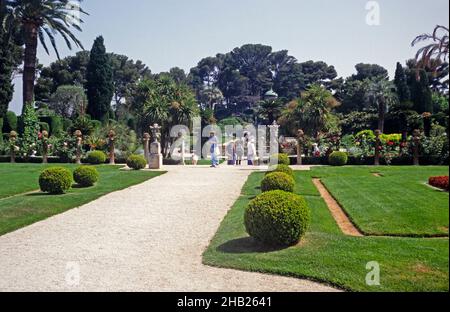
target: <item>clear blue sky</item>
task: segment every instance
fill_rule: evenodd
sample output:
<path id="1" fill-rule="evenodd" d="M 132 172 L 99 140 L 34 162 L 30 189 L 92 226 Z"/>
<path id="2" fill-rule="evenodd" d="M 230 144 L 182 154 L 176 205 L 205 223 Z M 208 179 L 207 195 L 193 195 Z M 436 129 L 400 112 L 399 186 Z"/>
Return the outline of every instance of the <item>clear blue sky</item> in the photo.
<path id="1" fill-rule="evenodd" d="M 389 70 L 392 76 L 397 61 L 404 61 L 414 56 L 415 50 L 409 45 L 416 35 L 426 32 L 431 32 L 436 24 L 449 25 L 449 0 L 380 0 L 380 26 L 370 26 L 366 25 L 366 0 L 160 0 L 84 0 L 82 6 L 91 15 L 86 17 L 82 32 L 79 36 L 86 49 L 90 49 L 96 36 L 103 34 L 108 51 L 127 55 L 133 59 L 139 59 L 146 63 L 154 73 L 167 70 L 175 66 L 188 70 L 204 57 L 227 52 L 245 43 L 260 43 L 270 45 L 276 50 L 286 49 L 300 61 L 321 60 L 335 66 L 340 76 L 347 77 L 353 73 L 355 64 L 362 62 L 380 64 Z M 17 80 L 15 98 L 9 109 L 21 111 L 21 83 Z M 49 57 L 39 47 L 39 61 L 46 65 L 57 59 L 53 52 Z M 75 53 L 61 47 L 62 56 Z"/>

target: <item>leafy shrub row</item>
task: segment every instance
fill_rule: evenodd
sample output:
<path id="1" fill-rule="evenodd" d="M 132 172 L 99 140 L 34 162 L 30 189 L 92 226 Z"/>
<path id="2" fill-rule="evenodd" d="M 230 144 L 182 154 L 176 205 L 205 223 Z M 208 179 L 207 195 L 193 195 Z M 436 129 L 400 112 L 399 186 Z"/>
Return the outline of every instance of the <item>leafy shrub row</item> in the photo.
<path id="1" fill-rule="evenodd" d="M 74 181 L 83 187 L 87 187 L 92 186 L 98 181 L 99 175 L 95 167 L 91 167 L 81 166 L 74 171 L 73 175 L 68 169 L 60 167 L 55 167 L 49 168 L 45 170 L 40 174 L 39 179 L 39 185 L 42 192 L 56 195 L 59 194 L 63 194 L 68 191 L 71 187 L 73 182 Z"/>
<path id="2" fill-rule="evenodd" d="M 413 157 L 406 155 L 405 156 L 389 158 L 389 162 L 385 157 L 381 157 L 380 161 L 381 165 L 404 166 L 409 166 L 413 165 Z M 375 156 L 349 156 L 347 165 L 358 166 L 370 166 L 374 165 Z M 442 161 L 442 157 L 438 156 L 421 156 L 420 159 L 420 164 L 425 166 L 438 165 L 449 165 L 449 160 Z M 303 157 L 302 160 L 303 165 L 329 165 L 328 157 L 324 156 L 320 157 L 309 157 Z M 296 164 L 296 158 L 293 158 L 293 164 Z"/>
<path id="3" fill-rule="evenodd" d="M 429 179 L 429 183 L 430 185 L 444 190 L 449 191 L 449 176 L 441 176 L 437 177 L 432 177 Z"/>
<path id="4" fill-rule="evenodd" d="M 41 174 L 39 178 L 39 183 L 41 191 L 46 193 L 53 194 L 62 194 L 69 190 L 72 184 L 72 175 L 70 171 L 64 168 L 55 167 L 44 170 Z"/>

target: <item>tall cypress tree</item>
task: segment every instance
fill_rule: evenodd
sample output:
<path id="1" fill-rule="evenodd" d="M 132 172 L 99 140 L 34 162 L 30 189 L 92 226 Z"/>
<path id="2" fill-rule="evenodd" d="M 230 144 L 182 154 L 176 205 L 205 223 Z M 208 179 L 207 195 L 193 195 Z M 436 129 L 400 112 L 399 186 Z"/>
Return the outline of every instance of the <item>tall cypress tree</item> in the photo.
<path id="1" fill-rule="evenodd" d="M 114 94 L 113 73 L 111 61 L 104 45 L 104 38 L 101 36 L 96 39 L 90 53 L 90 60 L 87 69 L 87 88 L 88 106 L 87 110 L 91 117 L 96 120 L 104 121 L 108 119 L 109 114 L 111 107 L 111 102 Z"/>
<path id="2" fill-rule="evenodd" d="M 14 68 L 11 58 L 10 53 L 11 45 L 6 37 L 7 37 L 0 28 L 0 119 L 3 119 L 7 112 L 9 103 L 12 99 L 14 90 L 12 82 L 12 75 Z"/>
<path id="3" fill-rule="evenodd" d="M 432 94 L 430 87 L 428 76 L 425 70 L 420 70 L 419 75 L 416 74 L 415 71 L 411 71 L 409 80 L 410 82 L 411 97 L 414 104 L 414 108 L 418 113 L 422 113 L 426 112 L 433 113 L 433 109 Z"/>
<path id="4" fill-rule="evenodd" d="M 398 61 L 395 74 L 395 78 L 394 82 L 396 86 L 400 102 L 405 102 L 411 100 L 411 93 L 408 86 L 407 82 L 407 78 L 403 67 Z"/>

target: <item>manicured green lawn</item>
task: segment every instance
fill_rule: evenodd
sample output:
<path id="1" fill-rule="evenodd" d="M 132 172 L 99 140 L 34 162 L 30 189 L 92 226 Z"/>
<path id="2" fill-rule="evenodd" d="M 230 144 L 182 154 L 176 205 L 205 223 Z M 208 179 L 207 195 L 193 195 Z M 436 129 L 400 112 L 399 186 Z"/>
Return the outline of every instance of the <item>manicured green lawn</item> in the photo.
<path id="1" fill-rule="evenodd" d="M 38 180 L 39 174 L 45 168 L 54 166 L 56 165 L 8 164 L 0 164 L 0 179 L 1 183 L 0 192 L 0 235 L 2 235 L 28 225 L 87 203 L 109 193 L 129 187 L 138 184 L 162 174 L 159 172 L 137 171 L 124 171 L 120 170 L 120 166 L 97 166 L 100 176 L 100 180 L 94 187 L 86 188 L 74 188 L 64 195 L 48 195 L 40 193 L 28 193 L 39 189 Z M 73 170 L 78 166 L 72 165 L 62 165 L 62 166 Z"/>
<path id="2" fill-rule="evenodd" d="M 368 167 L 345 167 L 343 168 L 315 168 L 310 172 L 303 173 L 308 181 L 310 176 L 320 177 L 330 192 L 337 200 L 360 230 L 368 235 L 432 236 L 448 235 L 449 217 L 449 193 L 435 190 L 426 185 L 430 176 L 449 175 L 449 167 L 382 167 L 378 168 Z M 373 176 L 373 172 L 381 173 L 382 177 Z"/>
<path id="3" fill-rule="evenodd" d="M 243 223 L 244 211 L 249 201 L 260 192 L 259 186 L 263 173 L 252 174 L 244 187 L 241 196 L 224 220 L 210 245 L 203 256 L 203 261 L 207 265 L 290 276 L 324 282 L 347 290 L 360 291 L 448 291 L 449 275 L 449 240 L 444 238 L 432 239 L 388 237 L 366 237 L 360 238 L 344 236 L 337 226 L 328 209 L 310 181 L 312 176 L 324 175 L 330 169 L 330 174 L 339 169 L 321 168 L 312 172 L 297 172 L 297 192 L 304 195 L 312 211 L 312 224 L 303 242 L 298 246 L 281 250 L 269 250 L 255 243 L 246 233 Z M 381 286 L 366 286 L 366 263 L 377 260 L 381 269 Z M 440 168 L 431 168 L 431 172 L 438 172 Z M 370 169 L 361 167 L 362 171 Z M 395 168 L 387 168 L 393 172 Z M 389 187 L 387 183 L 384 188 Z"/>

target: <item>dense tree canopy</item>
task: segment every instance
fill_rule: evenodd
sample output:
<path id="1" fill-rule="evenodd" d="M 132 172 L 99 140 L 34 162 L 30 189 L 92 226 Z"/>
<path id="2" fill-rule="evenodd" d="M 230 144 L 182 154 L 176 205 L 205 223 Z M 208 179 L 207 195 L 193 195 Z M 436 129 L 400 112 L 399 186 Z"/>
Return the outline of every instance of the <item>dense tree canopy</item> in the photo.
<path id="1" fill-rule="evenodd" d="M 60 86 L 69 85 L 75 85 L 84 87 L 86 84 L 86 79 L 87 67 L 89 63 L 90 52 L 88 51 L 77 52 L 75 56 L 70 56 L 52 63 L 48 67 L 44 67 L 40 70 L 40 74 L 35 87 L 36 101 L 44 102 L 48 102 L 52 95 Z"/>
<path id="2" fill-rule="evenodd" d="M 316 137 L 323 131 L 329 131 L 333 118 L 333 110 L 341 104 L 333 97 L 332 93 L 323 86 L 316 84 L 312 84 L 307 90 L 303 92 L 299 98 L 289 103 L 283 113 L 283 115 L 280 121 L 283 126 L 290 128 L 293 126 L 297 129 L 302 129 L 308 135 L 312 137 Z M 290 129 L 291 133 L 295 133 L 294 129 Z"/>
<path id="3" fill-rule="evenodd" d="M 177 125 L 184 125 L 188 126 L 192 118 L 199 115 L 199 110 L 195 95 L 188 85 L 177 83 L 168 76 L 162 76 L 155 79 L 145 79 L 140 82 L 135 93 L 133 104 L 134 112 L 139 116 L 141 128 L 146 130 L 152 124 L 157 123 L 163 127 L 162 132 L 162 141 L 164 150 L 167 154 L 171 127 Z"/>
<path id="4" fill-rule="evenodd" d="M 351 77 L 353 78 L 351 79 L 362 81 L 366 79 L 378 78 L 383 79 L 388 79 L 389 75 L 387 70 L 381 66 L 376 64 L 368 64 L 360 63 L 355 66 L 357 73 Z"/>
<path id="5" fill-rule="evenodd" d="M 234 49 L 228 53 L 202 59 L 197 66 L 191 69 L 188 80 L 196 92 L 199 103 L 207 105 L 203 102 L 202 92 L 205 86 L 210 87 L 217 87 L 222 93 L 228 114 L 242 114 L 247 111 L 255 111 L 265 92 L 272 88 L 282 98 L 289 100 L 294 99 L 299 96 L 301 92 L 306 90 L 308 86 L 317 83 L 323 85 L 328 89 L 332 89 L 337 76 L 335 68 L 323 62 L 310 61 L 299 63 L 296 58 L 288 54 L 288 50 L 275 51 L 269 46 L 258 44 L 248 44 Z M 221 107 L 221 112 L 225 111 Z"/>
<path id="6" fill-rule="evenodd" d="M 49 104 L 49 108 L 59 115 L 65 118 L 73 119 L 83 115 L 86 113 L 87 103 L 87 99 L 83 88 L 79 86 L 68 85 L 64 86 L 60 86 L 52 96 Z"/>

